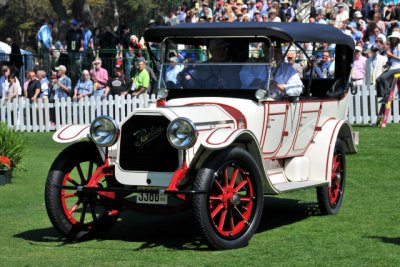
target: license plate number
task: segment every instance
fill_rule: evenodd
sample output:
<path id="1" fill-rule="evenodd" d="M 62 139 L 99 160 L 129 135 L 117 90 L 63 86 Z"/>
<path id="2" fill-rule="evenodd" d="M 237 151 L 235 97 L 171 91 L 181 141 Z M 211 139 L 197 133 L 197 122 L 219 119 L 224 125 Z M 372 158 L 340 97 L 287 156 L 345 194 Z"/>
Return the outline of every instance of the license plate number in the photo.
<path id="1" fill-rule="evenodd" d="M 139 193 L 137 196 L 136 200 L 137 200 L 136 202 L 140 204 L 147 204 L 166 205 L 167 203 L 167 196 L 166 194 L 152 193 Z"/>

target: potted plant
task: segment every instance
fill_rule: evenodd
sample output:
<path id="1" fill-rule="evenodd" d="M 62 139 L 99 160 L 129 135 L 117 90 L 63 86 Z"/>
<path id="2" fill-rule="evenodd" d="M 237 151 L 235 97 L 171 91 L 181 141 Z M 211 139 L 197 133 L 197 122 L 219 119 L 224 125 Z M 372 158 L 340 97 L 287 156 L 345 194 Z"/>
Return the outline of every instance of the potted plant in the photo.
<path id="1" fill-rule="evenodd" d="M 23 170 L 22 156 L 25 149 L 26 142 L 24 136 L 20 133 L 15 132 L 4 123 L 0 121 L 0 176 L 2 176 L 7 183 L 11 182 L 12 173 L 14 169 Z M 1 179 L 0 182 L 1 185 Z"/>
<path id="2" fill-rule="evenodd" d="M 9 158 L 5 156 L 0 156 L 0 185 L 3 185 L 11 182 L 12 171 L 11 162 Z"/>

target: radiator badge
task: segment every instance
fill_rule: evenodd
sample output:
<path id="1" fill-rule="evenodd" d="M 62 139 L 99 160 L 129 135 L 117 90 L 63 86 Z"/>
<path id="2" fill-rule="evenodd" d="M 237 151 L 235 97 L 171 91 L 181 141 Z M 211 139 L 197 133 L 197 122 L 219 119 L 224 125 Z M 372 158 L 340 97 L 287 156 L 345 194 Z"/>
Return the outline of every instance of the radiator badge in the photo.
<path id="1" fill-rule="evenodd" d="M 134 137 L 136 137 L 136 141 L 135 141 L 134 145 L 140 149 L 141 148 L 147 143 L 156 138 L 163 133 L 164 129 L 162 126 L 154 127 L 153 125 L 150 130 L 144 128 L 136 131 L 133 134 Z"/>

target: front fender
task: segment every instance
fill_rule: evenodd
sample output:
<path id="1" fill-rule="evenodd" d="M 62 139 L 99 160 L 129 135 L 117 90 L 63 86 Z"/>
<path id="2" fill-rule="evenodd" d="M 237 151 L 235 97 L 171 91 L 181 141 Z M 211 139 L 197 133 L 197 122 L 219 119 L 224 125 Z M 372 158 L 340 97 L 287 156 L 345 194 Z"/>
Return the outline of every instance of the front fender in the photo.
<path id="1" fill-rule="evenodd" d="M 213 149 L 214 150 L 223 148 L 227 147 L 233 143 L 237 138 L 239 136 L 243 134 L 243 133 L 247 133 L 251 135 L 253 135 L 252 133 L 245 129 L 241 129 L 221 128 L 217 128 L 210 133 L 204 136 L 201 141 L 201 145 L 209 149 Z"/>
<path id="2" fill-rule="evenodd" d="M 78 141 L 88 136 L 90 128 L 90 124 L 87 124 L 83 125 L 69 125 L 65 126 L 54 133 L 53 138 L 54 141 L 58 143 L 70 143 Z"/>
<path id="3" fill-rule="evenodd" d="M 219 150 L 231 146 L 240 146 L 251 154 L 255 160 L 260 169 L 262 177 L 263 186 L 264 194 L 270 194 L 274 195 L 278 193 L 278 192 L 272 185 L 269 179 L 266 174 L 266 167 L 264 166 L 264 162 L 261 155 L 260 146 L 257 139 L 251 131 L 243 129 L 219 128 L 214 130 L 210 133 L 202 137 L 200 150 L 203 150 L 197 153 L 204 156 L 194 159 L 192 167 L 193 166 L 198 169 L 202 166 L 204 162 L 215 150 Z"/>

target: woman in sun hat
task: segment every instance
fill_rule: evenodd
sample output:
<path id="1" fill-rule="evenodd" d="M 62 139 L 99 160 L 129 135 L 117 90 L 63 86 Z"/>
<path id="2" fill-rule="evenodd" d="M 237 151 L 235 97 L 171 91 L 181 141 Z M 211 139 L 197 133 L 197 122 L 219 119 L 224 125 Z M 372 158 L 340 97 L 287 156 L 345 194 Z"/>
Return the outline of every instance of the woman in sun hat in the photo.
<path id="1" fill-rule="evenodd" d="M 389 94 L 393 79 L 394 74 L 400 73 L 400 32 L 394 31 L 392 35 L 388 36 L 388 41 L 385 47 L 386 54 L 391 65 L 389 70 L 385 72 L 377 78 L 376 83 L 376 88 L 378 95 L 383 97 L 382 102 L 386 102 Z"/>

